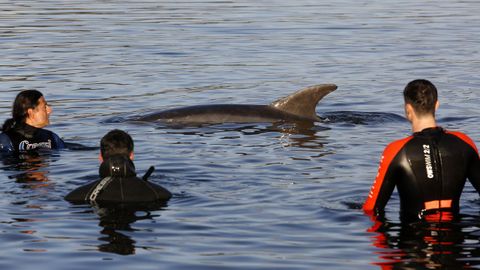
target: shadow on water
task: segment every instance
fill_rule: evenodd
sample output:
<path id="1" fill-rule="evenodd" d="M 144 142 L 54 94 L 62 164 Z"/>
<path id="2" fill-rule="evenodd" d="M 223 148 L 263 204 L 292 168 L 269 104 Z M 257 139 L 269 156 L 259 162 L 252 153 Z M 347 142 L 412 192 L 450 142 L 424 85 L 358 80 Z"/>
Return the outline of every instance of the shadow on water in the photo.
<path id="1" fill-rule="evenodd" d="M 328 130 L 331 128 L 316 125 L 311 122 L 296 122 L 292 123 L 286 122 L 276 122 L 274 123 L 255 123 L 251 124 L 239 123 L 212 124 L 192 125 L 180 125 L 160 124 L 156 125 L 158 129 L 169 129 L 168 133 L 171 134 L 196 135 L 221 133 L 226 132 L 238 132 L 244 135 L 260 135 L 266 133 L 275 132 L 293 134 L 314 135 L 316 132 Z"/>
<path id="2" fill-rule="evenodd" d="M 113 253 L 121 255 L 131 255 L 136 253 L 136 241 L 125 232 L 137 231 L 132 226 L 132 224 L 140 220 L 151 220 L 158 216 L 158 214 L 153 213 L 167 206 L 162 202 L 157 203 L 141 204 L 105 204 L 92 206 L 94 211 L 98 216 L 100 221 L 98 226 L 102 227 L 100 233 L 102 236 L 97 238 L 104 243 L 98 245 L 98 250 L 102 252 Z"/>
<path id="3" fill-rule="evenodd" d="M 207 136 L 217 134 L 228 133 L 226 134 L 237 133 L 246 136 L 253 136 L 271 133 L 280 134 L 281 139 L 288 139 L 288 145 L 290 146 L 304 148 L 318 148 L 319 146 L 318 141 L 325 141 L 325 136 L 321 136 L 322 132 L 330 130 L 331 128 L 311 122 L 276 122 L 274 123 L 256 123 L 252 124 L 236 123 L 202 125 L 192 126 L 194 125 L 184 126 L 158 125 L 157 128 L 166 130 L 166 134 L 174 134 L 200 136 Z"/>
<path id="4" fill-rule="evenodd" d="M 7 177 L 10 179 L 16 179 L 16 183 L 22 183 L 28 186 L 34 187 L 41 186 L 48 186 L 50 181 L 47 176 L 49 173 L 50 164 L 55 162 L 61 159 L 61 152 L 54 150 L 47 150 L 43 151 L 33 151 L 25 153 L 4 153 L 0 154 L 0 158 L 4 166 L 1 168 L 5 171 L 17 172 Z M 99 147 L 91 147 L 76 143 L 65 143 L 67 150 L 74 151 L 88 151 L 97 150 Z"/>
<path id="5" fill-rule="evenodd" d="M 55 162 L 60 156 L 49 153 L 32 152 L 18 155 L 8 155 L 2 156 L 3 170 L 15 172 L 13 175 L 8 176 L 9 179 L 15 179 L 17 183 L 21 183 L 25 187 L 33 188 L 50 185 L 50 182 L 47 176 L 49 172 L 50 162 Z"/>
<path id="6" fill-rule="evenodd" d="M 447 222 L 421 222 L 408 224 L 391 222 L 385 218 L 375 221 L 375 225 L 371 227 L 368 231 L 374 234 L 371 238 L 372 245 L 380 250 L 375 253 L 378 255 L 378 261 L 372 263 L 379 266 L 383 269 L 470 269 L 473 267 L 478 267 L 480 263 L 477 258 L 480 256 L 480 237 L 478 225 L 480 221 L 480 216 L 461 215 L 455 221 Z"/>
<path id="7" fill-rule="evenodd" d="M 322 123 L 330 123 L 332 124 L 341 123 L 349 125 L 375 125 L 389 123 L 394 123 L 407 121 L 404 117 L 393 113 L 373 112 L 347 111 L 336 111 L 334 112 L 327 112 L 322 115 Z"/>

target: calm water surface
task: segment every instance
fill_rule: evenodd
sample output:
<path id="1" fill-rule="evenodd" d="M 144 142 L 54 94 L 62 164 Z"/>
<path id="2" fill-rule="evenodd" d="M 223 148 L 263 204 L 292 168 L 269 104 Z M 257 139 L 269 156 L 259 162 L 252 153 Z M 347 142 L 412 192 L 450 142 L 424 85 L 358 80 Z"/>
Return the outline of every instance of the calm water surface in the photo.
<path id="1" fill-rule="evenodd" d="M 97 177 L 98 150 L 66 150 L 25 160 L 3 159 L 0 172 L 0 269 L 378 269 L 385 265 L 400 269 L 447 269 L 480 268 L 480 200 L 469 184 L 462 198 L 462 219 L 456 223 L 401 226 L 398 220 L 398 198 L 392 199 L 387 212 L 387 221 L 376 225 L 359 209 L 375 176 L 381 151 L 388 142 L 409 134 L 409 126 L 403 118 L 401 90 L 408 81 L 417 78 L 431 79 L 440 90 L 441 107 L 438 116 L 442 126 L 465 131 L 476 141 L 480 140 L 479 117 L 480 62 L 479 49 L 480 4 L 476 1 L 460 0 L 432 1 L 311 1 L 307 0 L 243 1 L 50 1 L 0 0 L 0 122 L 9 117 L 11 103 L 18 91 L 33 88 L 43 92 L 54 109 L 50 128 L 68 141 L 94 147 L 109 129 L 126 129 L 136 141 L 136 165 L 140 175 L 153 164 L 157 169 L 150 179 L 173 191 L 174 197 L 162 209 L 105 209 L 88 206 L 73 206 L 62 199 L 67 192 Z M 178 106 L 215 103 L 240 103 L 265 104 L 301 88 L 317 83 L 335 83 L 340 87 L 320 103 L 316 111 L 328 120 L 309 127 L 264 123 L 175 128 L 152 124 L 138 124 L 120 121 L 125 117 Z"/>

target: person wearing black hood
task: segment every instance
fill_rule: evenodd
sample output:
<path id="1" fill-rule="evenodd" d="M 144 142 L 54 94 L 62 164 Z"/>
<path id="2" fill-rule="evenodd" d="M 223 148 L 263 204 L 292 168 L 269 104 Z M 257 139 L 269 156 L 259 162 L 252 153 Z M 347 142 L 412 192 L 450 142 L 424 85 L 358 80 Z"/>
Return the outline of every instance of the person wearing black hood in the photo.
<path id="1" fill-rule="evenodd" d="M 130 135 L 121 130 L 116 129 L 109 132 L 101 139 L 100 146 L 100 154 L 99 158 L 101 162 L 99 172 L 101 179 L 87 184 L 77 188 L 65 196 L 65 200 L 75 203 L 89 202 L 92 203 L 144 203 L 166 201 L 170 199 L 172 195 L 168 190 L 157 184 L 147 181 L 148 176 L 153 172 L 153 166 L 142 179 L 136 176 L 135 166 L 133 162 L 134 154 L 134 144 Z"/>
<path id="2" fill-rule="evenodd" d="M 61 149 L 65 148 L 65 143 L 60 137 L 51 131 L 44 129 L 50 123 L 49 119 L 52 109 L 45 99 L 42 93 L 36 90 L 24 90 L 17 95 L 13 104 L 12 111 L 12 118 L 6 120 L 2 128 L 2 132 L 0 135 L 0 152 L 5 153 L 11 153 L 15 152 L 19 153 L 28 152 L 32 150 L 45 149 Z"/>

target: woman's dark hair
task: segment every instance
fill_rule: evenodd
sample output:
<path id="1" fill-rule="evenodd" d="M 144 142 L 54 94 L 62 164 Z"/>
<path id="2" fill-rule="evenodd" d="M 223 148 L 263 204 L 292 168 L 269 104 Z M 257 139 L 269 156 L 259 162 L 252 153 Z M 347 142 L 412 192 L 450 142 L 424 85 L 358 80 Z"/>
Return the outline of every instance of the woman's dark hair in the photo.
<path id="1" fill-rule="evenodd" d="M 25 123 L 26 119 L 28 115 L 28 109 L 34 109 L 38 105 L 39 99 L 44 95 L 40 91 L 34 90 L 24 90 L 19 93 L 16 97 L 13 103 L 12 110 L 12 118 L 6 120 L 3 125 L 2 130 L 6 132 L 13 128 L 14 125 L 18 123 Z"/>
<path id="2" fill-rule="evenodd" d="M 423 115 L 426 114 L 435 114 L 435 107 L 438 97 L 437 89 L 430 81 L 423 79 L 417 79 L 419 80 L 414 80 L 407 84 L 404 90 L 404 95 L 405 103 L 412 105 L 416 112 Z"/>
<path id="3" fill-rule="evenodd" d="M 109 132 L 102 138 L 100 144 L 102 158 L 106 159 L 114 155 L 129 156 L 133 152 L 134 148 L 134 143 L 130 135 L 121 130 L 115 129 Z"/>

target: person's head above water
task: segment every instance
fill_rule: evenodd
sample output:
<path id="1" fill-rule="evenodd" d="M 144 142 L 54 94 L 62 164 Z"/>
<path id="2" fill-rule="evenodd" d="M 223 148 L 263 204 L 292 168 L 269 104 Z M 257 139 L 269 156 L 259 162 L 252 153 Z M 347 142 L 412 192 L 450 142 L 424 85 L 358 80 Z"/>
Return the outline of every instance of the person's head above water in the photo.
<path id="1" fill-rule="evenodd" d="M 12 118 L 6 120 L 3 126 L 3 131 L 7 131 L 12 128 L 16 124 L 20 124 L 24 123 L 37 128 L 43 128 L 49 124 L 49 116 L 52 111 L 51 107 L 48 105 L 43 95 L 40 91 L 34 90 L 24 90 L 17 95 L 14 101 L 12 109 Z"/>
<path id="2" fill-rule="evenodd" d="M 403 95 L 404 93 L 405 104 L 410 104 L 418 115 L 434 115 L 436 109 L 438 105 L 438 95 L 436 87 L 429 81 L 424 79 L 418 79 L 412 81 L 408 83 L 404 90 Z"/>
<path id="3" fill-rule="evenodd" d="M 133 140 L 129 134 L 121 130 L 116 129 L 109 132 L 101 139 L 100 146 L 100 160 L 102 161 L 112 156 L 123 156 L 128 157 L 133 160 L 134 155 L 133 152 L 134 148 L 134 144 Z"/>
<path id="4" fill-rule="evenodd" d="M 437 89 L 430 81 L 423 79 L 417 79 L 408 83 L 404 90 L 405 110 L 405 114 L 407 118 L 411 123 L 413 132 L 417 132 L 427 128 L 436 126 L 435 116 L 435 112 L 439 106 Z"/>

